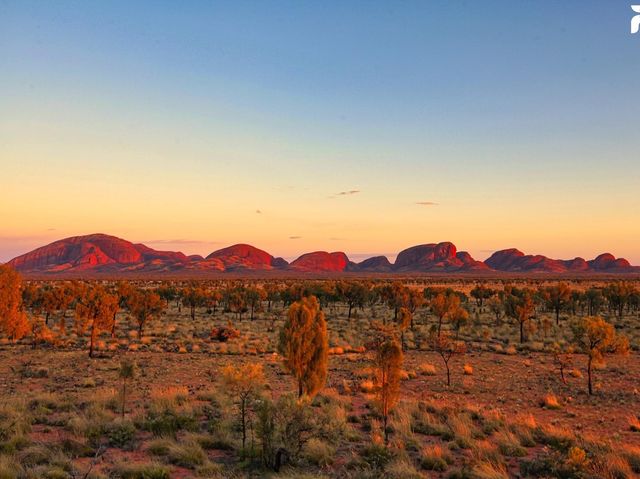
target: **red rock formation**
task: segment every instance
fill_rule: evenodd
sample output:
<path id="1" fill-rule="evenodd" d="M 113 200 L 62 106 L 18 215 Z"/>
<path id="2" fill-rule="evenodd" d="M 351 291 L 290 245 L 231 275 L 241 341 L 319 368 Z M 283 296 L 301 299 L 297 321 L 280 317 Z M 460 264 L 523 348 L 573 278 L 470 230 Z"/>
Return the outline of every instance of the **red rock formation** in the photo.
<path id="1" fill-rule="evenodd" d="M 260 270 L 268 270 L 282 264 L 280 260 L 276 262 L 274 257 L 266 252 L 250 245 L 246 244 L 237 244 L 215 251 L 206 257 L 207 260 L 216 259 L 220 260 L 224 266 L 225 270 L 243 269 Z"/>
<path id="2" fill-rule="evenodd" d="M 369 258 L 357 264 L 354 270 L 358 271 L 367 272 L 391 272 L 393 267 L 386 256 L 377 256 L 375 257 Z"/>
<path id="3" fill-rule="evenodd" d="M 98 266 L 112 264 L 130 264 L 142 261 L 142 255 L 131 242 L 115 237 L 102 234 L 92 234 L 92 235 L 72 237 L 54 242 L 11 260 L 10 264 L 19 271 L 38 271 L 78 269 L 87 269 Z"/>
<path id="4" fill-rule="evenodd" d="M 612 254 L 608 253 L 603 253 L 594 259 L 588 262 L 591 269 L 598 271 L 606 271 L 615 270 L 626 269 L 631 267 L 630 263 L 624 258 L 616 258 Z"/>
<path id="5" fill-rule="evenodd" d="M 323 251 L 318 251 L 316 252 L 308 253 L 304 254 L 292 262 L 289 266 L 291 269 L 304 272 L 340 272 L 345 271 L 350 262 L 345 253 L 341 252 L 335 252 L 331 253 Z"/>
<path id="6" fill-rule="evenodd" d="M 411 247 L 400 252 L 394 264 L 394 270 L 399 271 L 456 271 L 461 269 L 464 265 L 463 261 L 456 256 L 457 252 L 455 245 L 449 242 L 434 244 L 425 244 Z"/>
<path id="7" fill-rule="evenodd" d="M 426 244 L 411 247 L 400 252 L 393 266 L 385 256 L 370 258 L 358 264 L 352 263 L 343 252 L 330 253 L 321 251 L 304 254 L 289 265 L 283 258 L 276 258 L 264 251 L 246 244 L 237 244 L 211 253 L 206 259 L 198 255 L 186 256 L 181 252 L 157 251 L 142 244 L 133 244 L 117 237 L 101 234 L 93 234 L 59 240 L 11 260 L 9 264 L 22 272 L 51 273 L 95 271 L 113 273 L 173 272 L 183 270 L 223 272 L 228 271 L 264 271 L 289 269 L 293 271 L 314 273 L 354 271 L 367 272 L 457 272 L 489 270 L 529 273 L 601 272 L 610 273 L 640 273 L 640 268 L 631 266 L 627 260 L 605 253 L 590 261 L 579 258 L 568 260 L 558 260 L 539 255 L 527 255 L 514 248 L 496 252 L 484 262 L 475 261 L 468 252 L 458 252 L 452 243 Z"/>

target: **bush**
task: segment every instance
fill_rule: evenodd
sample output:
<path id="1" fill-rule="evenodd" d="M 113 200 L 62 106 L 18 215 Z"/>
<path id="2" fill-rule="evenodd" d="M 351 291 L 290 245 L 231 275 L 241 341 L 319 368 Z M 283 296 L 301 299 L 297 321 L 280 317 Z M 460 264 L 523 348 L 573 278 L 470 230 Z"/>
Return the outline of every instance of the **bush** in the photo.
<path id="1" fill-rule="evenodd" d="M 335 449 L 330 445 L 324 441 L 312 437 L 304 446 L 303 456 L 310 462 L 318 466 L 326 466 L 333 463 L 335 453 Z"/>
<path id="2" fill-rule="evenodd" d="M 117 419 L 114 422 L 107 426 L 106 434 L 109 441 L 109 445 L 120 448 L 131 446 L 135 437 L 136 429 L 132 422 L 128 420 Z"/>
<path id="3" fill-rule="evenodd" d="M 383 445 L 374 443 L 364 448 L 361 453 L 362 459 L 371 467 L 382 470 L 393 458 L 393 453 Z"/>
<path id="4" fill-rule="evenodd" d="M 435 471 L 445 471 L 452 460 L 451 456 L 446 452 L 442 448 L 440 445 L 435 445 L 431 446 L 427 446 L 422 452 L 422 455 L 420 459 L 420 464 L 423 469 Z"/>
<path id="5" fill-rule="evenodd" d="M 170 409 L 166 409 L 162 411 L 150 411 L 140 424 L 143 429 L 151 432 L 156 436 L 175 436 L 178 431 L 182 430 L 195 431 L 198 425 L 197 420 L 193 415 L 186 412 L 180 412 Z"/>
<path id="6" fill-rule="evenodd" d="M 171 475 L 169 469 L 163 465 L 155 463 L 146 463 L 144 464 L 124 464 L 118 465 L 113 469 L 112 474 L 116 479 L 170 479 Z"/>

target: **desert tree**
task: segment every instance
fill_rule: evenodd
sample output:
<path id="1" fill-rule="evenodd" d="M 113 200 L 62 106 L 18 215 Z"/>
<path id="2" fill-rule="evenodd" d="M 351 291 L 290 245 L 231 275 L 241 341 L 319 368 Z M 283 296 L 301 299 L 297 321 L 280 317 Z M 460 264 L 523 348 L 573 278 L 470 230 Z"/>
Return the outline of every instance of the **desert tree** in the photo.
<path id="1" fill-rule="evenodd" d="M 489 310 L 493 315 L 495 319 L 495 324 L 500 326 L 500 324 L 505 312 L 503 301 L 497 296 L 493 296 L 487 300 L 486 304 Z"/>
<path id="2" fill-rule="evenodd" d="M 568 369 L 572 367 L 573 363 L 573 355 L 574 351 L 573 346 L 569 346 L 565 348 L 556 343 L 553 347 L 552 350 L 555 364 L 558 368 L 563 384 L 567 384 L 565 373 Z"/>
<path id="3" fill-rule="evenodd" d="M 480 284 L 471 289 L 470 294 L 476 301 L 477 307 L 482 308 L 485 301 L 492 297 L 495 293 L 495 291 L 483 284 Z"/>
<path id="4" fill-rule="evenodd" d="M 432 312 L 438 320 L 437 329 L 437 334 L 440 335 L 441 333 L 443 323 L 452 313 L 460 308 L 460 298 L 457 294 L 440 292 L 431 299 L 429 306 Z"/>
<path id="5" fill-rule="evenodd" d="M 405 346 L 404 335 L 406 331 L 411 325 L 413 321 L 413 315 L 409 309 L 405 307 L 400 307 L 397 318 L 396 325 L 400 333 L 401 342 L 402 350 L 405 351 Z"/>
<path id="6" fill-rule="evenodd" d="M 268 312 L 271 312 L 272 303 L 274 303 L 278 300 L 280 295 L 281 289 L 280 285 L 272 281 L 265 282 L 264 289 L 266 293 L 267 309 Z"/>
<path id="7" fill-rule="evenodd" d="M 296 378 L 299 398 L 305 395 L 311 398 L 321 390 L 326 381 L 328 366 L 328 349 L 327 326 L 324 315 L 320 308 L 316 298 L 313 296 L 304 298 L 292 304 L 288 311 L 286 320 L 280 333 L 279 350 L 283 357 L 285 368 Z"/>
<path id="8" fill-rule="evenodd" d="M 617 334 L 613 325 L 606 322 L 602 317 L 590 317 L 580 318 L 574 321 L 572 325 L 572 342 L 575 346 L 577 350 L 587 355 L 587 366 L 588 388 L 589 395 L 593 394 L 592 378 L 593 374 L 592 370 L 594 364 L 602 363 L 606 354 L 628 354 L 629 348 L 629 343 L 626 337 Z"/>
<path id="9" fill-rule="evenodd" d="M 466 345 L 461 341 L 455 340 L 446 330 L 439 335 L 434 332 L 431 333 L 430 338 L 431 348 L 442 358 L 447 374 L 447 386 L 450 386 L 451 382 L 450 367 L 450 363 L 453 357 L 459 355 L 463 355 L 466 351 Z"/>
<path id="10" fill-rule="evenodd" d="M 254 320 L 256 310 L 260 311 L 262 308 L 262 303 L 266 298 L 266 293 L 263 288 L 250 287 L 245 290 L 244 295 L 245 301 L 249 308 L 250 312 L 250 320 Z"/>
<path id="11" fill-rule="evenodd" d="M 27 316 L 22 307 L 22 280 L 20 274 L 8 265 L 0 265 L 0 333 L 3 333 L 13 340 L 17 340 L 22 338 L 30 332 L 30 325 Z"/>
<path id="12" fill-rule="evenodd" d="M 202 287 L 191 284 L 185 288 L 184 287 L 180 293 L 180 298 L 183 304 L 189 308 L 189 312 L 192 321 L 196 321 L 196 309 L 205 305 L 207 296 L 206 291 Z"/>
<path id="13" fill-rule="evenodd" d="M 336 284 L 336 294 L 348 305 L 348 319 L 351 319 L 353 308 L 363 308 L 367 300 L 369 289 L 365 284 L 359 281 L 343 281 Z"/>
<path id="14" fill-rule="evenodd" d="M 585 291 L 585 299 L 587 307 L 587 316 L 594 316 L 598 315 L 605 301 L 605 299 L 601 288 L 592 287 Z"/>
<path id="15" fill-rule="evenodd" d="M 239 422 L 242 434 L 242 447 L 244 451 L 246 446 L 247 430 L 247 422 L 251 409 L 252 402 L 258 397 L 264 388 L 265 384 L 264 372 L 261 364 L 253 363 L 248 363 L 241 366 L 235 366 L 229 365 L 222 369 L 223 382 L 229 394 L 237 404 L 239 416 Z"/>
<path id="16" fill-rule="evenodd" d="M 135 364 L 131 361 L 127 359 L 121 361 L 120 366 L 118 371 L 118 375 L 122 382 L 121 403 L 121 416 L 123 419 L 125 414 L 126 398 L 126 392 L 127 382 L 135 377 L 136 369 Z"/>
<path id="17" fill-rule="evenodd" d="M 531 291 L 527 290 L 517 291 L 515 290 L 506 296 L 504 302 L 506 315 L 515 320 L 519 326 L 519 335 L 520 343 L 525 343 L 525 330 L 529 323 L 535 312 L 535 305 Z"/>
<path id="18" fill-rule="evenodd" d="M 569 304 L 572 296 L 572 291 L 567 283 L 562 282 L 557 284 L 547 287 L 542 291 L 542 295 L 547 305 L 555 314 L 556 325 L 559 325 L 560 318 L 560 314 Z"/>
<path id="19" fill-rule="evenodd" d="M 156 292 L 166 304 L 166 307 L 169 308 L 170 302 L 175 300 L 178 296 L 178 292 L 175 286 L 171 284 L 165 284 L 157 288 Z"/>
<path id="20" fill-rule="evenodd" d="M 394 337 L 388 337 L 380 342 L 375 353 L 373 364 L 375 371 L 375 392 L 376 402 L 383 420 L 384 436 L 385 444 L 388 444 L 388 436 L 389 432 L 388 423 L 389 414 L 393 409 L 400 396 L 400 386 L 403 358 L 403 354 L 401 346 Z"/>
<path id="21" fill-rule="evenodd" d="M 149 290 L 144 290 L 140 289 L 133 292 L 129 297 L 127 301 L 129 310 L 131 314 L 134 318 L 138 325 L 138 334 L 141 338 L 146 324 L 150 321 L 160 316 L 164 310 L 164 304 L 161 298 L 156 292 Z"/>
<path id="22" fill-rule="evenodd" d="M 610 309 L 615 311 L 618 318 L 622 319 L 624 313 L 625 307 L 636 290 L 630 282 L 622 281 L 617 281 L 611 284 L 610 284 L 604 289 L 604 293 L 609 303 Z"/>
<path id="23" fill-rule="evenodd" d="M 449 314 L 449 320 L 453 327 L 456 332 L 456 340 L 459 336 L 459 333 L 462 327 L 466 325 L 469 321 L 469 312 L 463 307 L 459 306 L 451 311 Z"/>
<path id="24" fill-rule="evenodd" d="M 118 307 L 118 297 L 108 293 L 101 285 L 87 285 L 82 289 L 80 297 L 78 297 L 75 311 L 76 321 L 81 326 L 84 331 L 88 325 L 90 332 L 90 340 L 89 357 L 93 357 L 95 342 L 98 335 L 101 331 L 110 331 L 112 327 L 114 312 Z"/>

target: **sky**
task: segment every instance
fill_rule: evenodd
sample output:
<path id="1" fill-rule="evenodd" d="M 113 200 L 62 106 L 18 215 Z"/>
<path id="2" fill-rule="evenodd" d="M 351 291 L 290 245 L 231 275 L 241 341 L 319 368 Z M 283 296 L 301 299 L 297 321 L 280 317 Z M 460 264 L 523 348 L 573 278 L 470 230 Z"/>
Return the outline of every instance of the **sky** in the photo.
<path id="1" fill-rule="evenodd" d="M 0 262 L 63 237 L 102 232 L 163 249 L 202 254 L 236 243 L 249 243 L 288 259 L 313 250 L 344 251 L 354 259 L 397 252 L 414 244 L 450 241 L 480 260 L 496 250 L 511 247 L 556 258 L 591 257 L 606 250 L 640 265 L 640 34 L 630 34 L 630 2 L 614 0 L 588 1 L 352 1 L 344 2 L 55 1 L 0 1 Z"/>

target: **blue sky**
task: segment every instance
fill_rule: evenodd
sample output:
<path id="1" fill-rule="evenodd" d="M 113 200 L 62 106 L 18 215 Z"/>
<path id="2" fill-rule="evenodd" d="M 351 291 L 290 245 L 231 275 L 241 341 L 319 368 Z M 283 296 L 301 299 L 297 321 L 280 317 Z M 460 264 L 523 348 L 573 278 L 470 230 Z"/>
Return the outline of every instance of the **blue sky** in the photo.
<path id="1" fill-rule="evenodd" d="M 640 262 L 638 127 L 638 86 L 640 82 L 640 35 L 629 34 L 630 5 L 620 1 L 358 2 L 0 2 L 0 166 L 7 176 L 0 197 L 0 261 L 59 237 L 100 231 L 198 253 L 233 242 L 249 242 L 289 258 L 310 249 L 344 250 L 351 254 L 392 253 L 412 244 L 450 240 L 481 259 L 491 250 L 516 246 L 528 252 L 560 257 L 593 255 L 605 249 Z"/>

